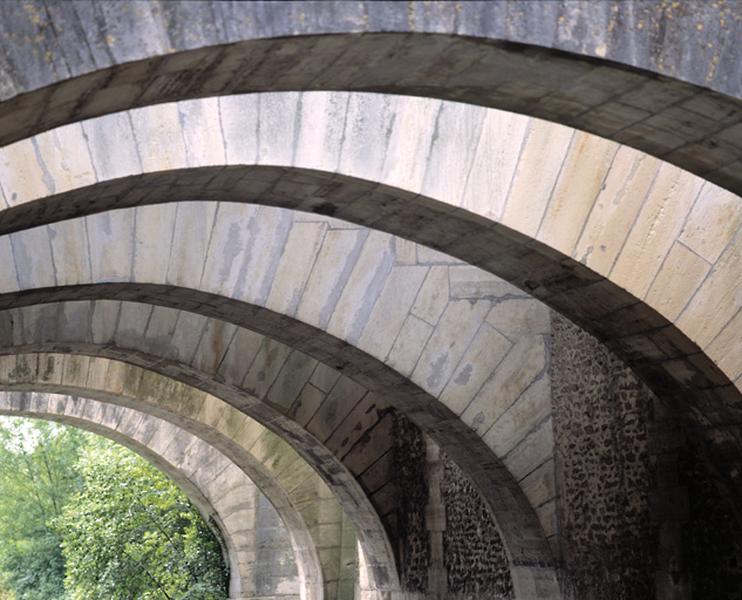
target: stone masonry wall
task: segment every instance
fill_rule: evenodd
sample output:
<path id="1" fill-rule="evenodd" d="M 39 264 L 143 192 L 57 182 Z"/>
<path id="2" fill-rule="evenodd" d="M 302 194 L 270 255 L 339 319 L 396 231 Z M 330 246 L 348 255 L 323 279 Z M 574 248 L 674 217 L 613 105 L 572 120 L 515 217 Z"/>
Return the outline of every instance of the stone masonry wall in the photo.
<path id="1" fill-rule="evenodd" d="M 423 594 L 429 599 L 468 600 L 483 598 L 494 600 L 513 600 L 513 588 L 508 561 L 503 544 L 494 521 L 476 488 L 456 464 L 416 427 L 400 414 L 395 414 L 395 468 L 401 501 L 395 516 L 395 525 L 399 531 L 402 583 L 405 591 Z"/>
<path id="2" fill-rule="evenodd" d="M 650 516 L 650 494 L 654 481 L 654 468 L 648 450 L 648 430 L 652 401 L 651 393 L 628 368 L 595 339 L 556 313 L 553 318 L 551 369 L 554 429 L 557 458 L 557 478 L 560 496 L 560 545 L 566 575 L 563 579 L 563 590 L 567 599 L 635 600 L 654 597 L 654 579 L 656 571 L 656 531 Z"/>
<path id="3" fill-rule="evenodd" d="M 468 600 L 483 598 L 494 600 L 512 600 L 513 590 L 508 561 L 503 544 L 495 525 L 480 496 L 469 480 L 453 462 L 444 458 L 443 463 L 442 495 L 446 518 L 446 526 L 443 537 L 444 547 L 444 560 L 447 573 L 449 598 Z"/>
<path id="4" fill-rule="evenodd" d="M 430 543 L 426 526 L 426 515 L 425 511 L 428 499 L 428 485 L 425 470 L 426 445 L 422 432 L 401 414 L 395 414 L 395 446 L 394 469 L 401 492 L 396 524 L 399 530 L 399 554 L 401 565 L 401 582 L 404 590 L 412 592 L 426 592 L 428 588 L 428 569 L 430 565 Z"/>

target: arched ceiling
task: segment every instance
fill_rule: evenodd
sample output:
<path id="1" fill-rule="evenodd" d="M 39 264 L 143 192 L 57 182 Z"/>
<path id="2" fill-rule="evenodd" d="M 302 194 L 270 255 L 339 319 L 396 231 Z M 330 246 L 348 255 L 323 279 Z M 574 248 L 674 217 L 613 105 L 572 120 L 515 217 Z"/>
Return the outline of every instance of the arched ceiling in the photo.
<path id="1" fill-rule="evenodd" d="M 464 466 L 499 520 L 520 598 L 556 590 L 542 531 L 512 473 L 503 467 L 501 424 L 509 422 L 499 392 L 533 408 L 548 405 L 548 395 L 524 393 L 542 376 L 523 373 L 538 360 L 523 359 L 536 344 L 512 345 L 503 355 L 519 357 L 498 376 L 497 344 L 482 335 L 482 322 L 498 331 L 497 304 L 504 298 L 533 303 L 489 274 L 493 272 L 563 313 L 617 351 L 661 397 L 681 409 L 695 433 L 718 444 L 715 460 L 737 460 L 741 450 L 722 433 L 736 415 L 742 381 L 740 337 L 740 201 L 709 181 L 740 192 L 740 101 L 696 84 L 739 95 L 738 69 L 724 46 L 739 26 L 732 7 L 679 10 L 664 39 L 653 25 L 669 23 L 673 7 L 649 10 L 633 1 L 604 12 L 576 2 L 514 11 L 509 4 L 343 3 L 331 15 L 326 4 L 79 4 L 28 4 L 20 15 L 4 7 L 7 22 L 42 31 L 35 44 L 49 44 L 44 63 L 18 55 L 15 41 L 6 55 L 7 99 L 0 107 L 0 139 L 7 141 L 53 129 L 0 149 L 0 234 L 0 250 L 15 261 L 0 265 L 0 308 L 20 307 L 2 314 L 10 352 L 53 349 L 136 361 L 217 394 L 293 441 L 350 502 L 367 503 L 361 466 L 348 451 L 339 470 L 331 439 L 298 422 L 295 382 L 282 381 L 279 395 L 256 403 L 249 370 L 222 370 L 232 348 L 252 348 L 250 327 L 286 343 L 284 355 L 268 341 L 257 345 L 258 381 L 275 357 L 298 373 L 318 359 L 343 370 L 344 378 L 368 390 L 354 411 L 381 390 Z M 223 96 L 243 92 L 338 89 L 429 96 L 515 110 L 597 133 L 663 158 L 664 163 L 625 146 L 546 122 L 438 100 L 355 93 L 281 93 Z M 163 306 L 182 310 L 187 326 L 178 322 L 178 344 L 197 346 L 187 359 L 166 343 L 153 352 L 148 323 Z M 690 35 L 722 43 L 710 53 L 676 54 L 673 40 L 695 19 L 714 24 L 708 34 L 698 27 Z M 459 361 L 482 364 L 483 392 L 451 387 Z M 269 209 L 231 208 L 227 201 L 266 204 L 315 213 L 314 222 Z M 358 532 L 383 555 L 385 541 L 362 522 Z M 598 39 L 588 26 L 604 19 L 615 33 Z M 378 231 L 335 225 L 321 215 L 332 215 Z M 141 108 L 52 129 L 70 122 L 133 107 Z M 441 262 L 418 269 L 421 252 Z M 192 29 L 193 18 L 216 24 L 213 29 Z M 223 97 L 149 106 L 158 103 L 212 95 Z M 594 58 L 556 52 L 546 46 L 582 52 Z M 657 77 L 668 70 L 692 83 Z M 597 59 L 595 55 L 632 64 L 636 69 Z M 425 248 L 424 244 L 462 260 L 472 267 Z M 156 305 L 135 310 L 129 300 Z M 377 580 L 391 577 L 381 564 Z M 65 27 L 42 26 L 49 18 Z"/>
<path id="2" fill-rule="evenodd" d="M 741 373 L 738 338 L 740 266 L 738 240 L 742 214 L 738 198 L 677 169 L 605 141 L 552 125 L 482 109 L 432 101 L 343 94 L 282 94 L 201 101 L 144 109 L 62 129 L 7 148 L 7 230 L 117 206 L 198 198 L 250 200 L 334 214 L 431 244 L 500 275 L 548 303 L 602 339 L 640 373 L 660 394 L 681 400 L 693 409 L 694 403 L 715 404 L 727 411 Z M 154 237 L 187 246 L 172 254 L 185 264 L 192 253 L 202 261 L 210 231 L 179 238 L 177 228 Z M 105 279 L 122 279 L 135 251 L 125 250 Z M 59 147 L 79 147 L 75 164 L 60 162 Z M 258 304 L 282 312 L 255 287 L 243 291 L 257 296 Z M 6 290 L 25 287 L 7 264 Z M 351 324 L 329 332 L 354 343 Z M 313 316 L 299 315 L 306 324 L 323 327 L 321 311 Z M 260 135 L 260 123 L 270 123 L 271 136 Z M 209 266 L 203 271 L 207 280 L 221 272 Z M 449 121 L 472 129 L 434 126 Z M 537 181 L 530 174 L 537 164 L 543 169 Z M 160 263 L 146 265 L 147 273 L 164 268 Z M 81 282 L 73 263 L 70 283 Z M 34 251 L 32 261 L 51 261 Z M 158 218 L 167 222 L 173 216 L 165 211 Z M 191 275 L 186 287 L 200 287 Z M 131 218 L 121 231 L 133 231 Z M 218 230 L 225 240 L 227 222 Z M 199 223 L 215 222 L 206 214 Z M 47 287 L 58 284 L 47 276 Z"/>
<path id="3" fill-rule="evenodd" d="M 727 327 L 736 329 L 740 272 L 738 241 L 742 207 L 737 197 L 673 167 L 593 136 L 503 113 L 436 101 L 342 94 L 244 96 L 161 106 L 71 126 L 2 149 L 3 186 L 7 208 L 4 231 L 110 208 L 176 200 L 214 199 L 250 201 L 328 213 L 425 243 L 499 275 L 556 308 L 606 341 L 652 376 L 696 387 L 718 377 L 711 365 L 700 364 L 706 354 L 735 382 L 742 368 Z M 61 149 L 77 149 L 74 160 L 62 158 Z M 698 364 L 684 358 L 700 352 Z"/>
<path id="4" fill-rule="evenodd" d="M 505 541 L 515 556 L 513 568 L 540 573 L 547 556 L 543 551 L 544 540 L 532 509 L 513 477 L 474 432 L 445 411 L 404 390 L 411 386 L 401 378 L 385 379 L 368 373 L 361 379 L 357 370 L 361 363 L 349 363 L 341 374 L 298 351 L 245 329 L 191 313 L 139 304 L 95 301 L 37 305 L 0 313 L 3 344 L 0 353 L 43 351 L 66 351 L 126 360 L 196 386 L 222 398 L 269 426 L 292 444 L 323 474 L 355 523 L 361 540 L 367 544 L 367 560 L 372 567 L 371 556 L 385 556 L 374 515 L 387 516 L 397 504 L 384 486 L 396 477 L 393 465 L 386 465 L 393 443 L 391 405 L 409 414 L 447 450 L 488 496 Z M 512 368 L 524 358 L 530 345 L 544 353 L 539 334 L 530 339 L 525 320 L 523 333 L 514 322 L 511 335 L 524 337 L 515 345 L 497 381 L 510 382 L 511 392 L 501 400 L 515 406 L 502 419 L 507 434 L 497 441 L 502 456 L 507 459 L 506 449 L 512 449 L 511 466 L 519 479 L 528 474 L 549 451 L 542 419 L 549 414 L 548 392 L 539 383 L 528 393 L 520 393 L 528 384 L 522 369 Z M 145 395 L 156 405 L 159 396 L 174 395 L 164 382 Z M 473 378 L 487 377 L 481 370 L 490 359 L 485 352 L 483 364 L 475 366 Z M 474 343 L 468 361 L 475 361 L 481 352 Z M 374 383 L 370 392 L 353 379 Z M 530 455 L 526 452 L 533 443 L 542 449 Z M 528 567 L 532 556 L 540 557 L 535 567 Z M 482 344 L 493 338 L 484 334 L 477 338 Z M 534 507 L 550 500 L 533 498 Z M 167 331 L 177 323 L 175 337 Z M 527 311 L 523 319 L 537 317 Z M 546 509 L 554 510 L 553 501 Z M 459 368 L 466 371 L 466 361 Z"/>

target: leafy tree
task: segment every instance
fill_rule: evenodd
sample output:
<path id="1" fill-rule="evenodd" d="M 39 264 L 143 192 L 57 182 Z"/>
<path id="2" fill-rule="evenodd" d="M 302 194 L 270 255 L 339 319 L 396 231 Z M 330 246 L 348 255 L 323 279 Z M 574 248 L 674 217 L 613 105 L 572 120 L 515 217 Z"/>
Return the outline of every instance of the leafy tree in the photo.
<path id="1" fill-rule="evenodd" d="M 5 419 L 0 425 L 0 548 L 0 591 L 0 598 L 13 598 L 17 600 L 55 600 L 64 598 L 64 563 L 60 547 L 60 538 L 53 526 L 54 521 L 61 516 L 66 500 L 81 486 L 81 479 L 77 471 L 77 459 L 85 438 L 79 430 L 64 428 L 53 423 L 12 419 Z"/>
<path id="2" fill-rule="evenodd" d="M 44 421 L 0 418 L 0 600 L 222 600 L 227 597 L 227 574 L 218 540 L 180 490 L 154 467 L 126 449 L 100 437 Z"/>
<path id="3" fill-rule="evenodd" d="M 220 600 L 227 597 L 225 569 L 219 543 L 190 502 L 168 479 L 148 463 L 125 449 L 98 439 L 91 443 L 80 461 L 84 486 L 70 501 L 56 525 L 62 539 L 63 554 L 66 561 L 66 586 L 70 600 Z"/>

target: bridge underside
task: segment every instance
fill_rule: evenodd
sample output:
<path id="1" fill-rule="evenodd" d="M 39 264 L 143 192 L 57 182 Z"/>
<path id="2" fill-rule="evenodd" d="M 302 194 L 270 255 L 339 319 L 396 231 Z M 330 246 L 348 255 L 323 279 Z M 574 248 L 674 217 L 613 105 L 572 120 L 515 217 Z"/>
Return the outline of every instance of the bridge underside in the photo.
<path id="1" fill-rule="evenodd" d="M 742 85 L 739 53 L 729 50 L 742 33 L 742 9 L 735 4 L 627 2 L 477 3 L 354 3 L 82 2 L 4 3 L 0 14 L 0 71 L 0 412 L 67 421 L 118 438 L 153 459 L 190 493 L 205 514 L 215 515 L 232 569 L 233 598 L 588 600 L 733 598 L 742 576 L 742 334 Z M 274 543 L 255 551 L 263 520 L 271 525 Z"/>

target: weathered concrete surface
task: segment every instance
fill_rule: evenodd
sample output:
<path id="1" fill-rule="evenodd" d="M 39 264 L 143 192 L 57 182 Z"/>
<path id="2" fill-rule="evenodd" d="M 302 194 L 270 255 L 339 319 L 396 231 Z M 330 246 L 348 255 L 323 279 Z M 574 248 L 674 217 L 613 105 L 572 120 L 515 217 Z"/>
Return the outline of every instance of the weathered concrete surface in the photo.
<path id="1" fill-rule="evenodd" d="M 78 427 L 109 438 L 140 454 L 171 478 L 198 508 L 207 523 L 216 529 L 223 542 L 230 571 L 229 595 L 231 599 L 269 596 L 286 600 L 300 600 L 300 584 L 290 535 L 274 508 L 250 479 L 223 454 L 192 434 L 164 420 L 132 409 L 83 398 L 31 392 L 2 392 L 0 396 L 0 414 L 8 416 L 40 418 Z M 282 572 L 269 571 L 269 566 L 276 564 L 285 565 Z"/>
<path id="2" fill-rule="evenodd" d="M 655 154 L 733 190 L 740 191 L 742 64 L 735 46 L 742 33 L 740 3 L 632 1 L 614 3 L 567 0 L 563 2 L 91 2 L 4 2 L 0 16 L 2 38 L 0 138 L 4 143 L 74 120 L 153 103 L 238 92 L 341 89 L 433 96 L 521 112 L 574 126 Z"/>

